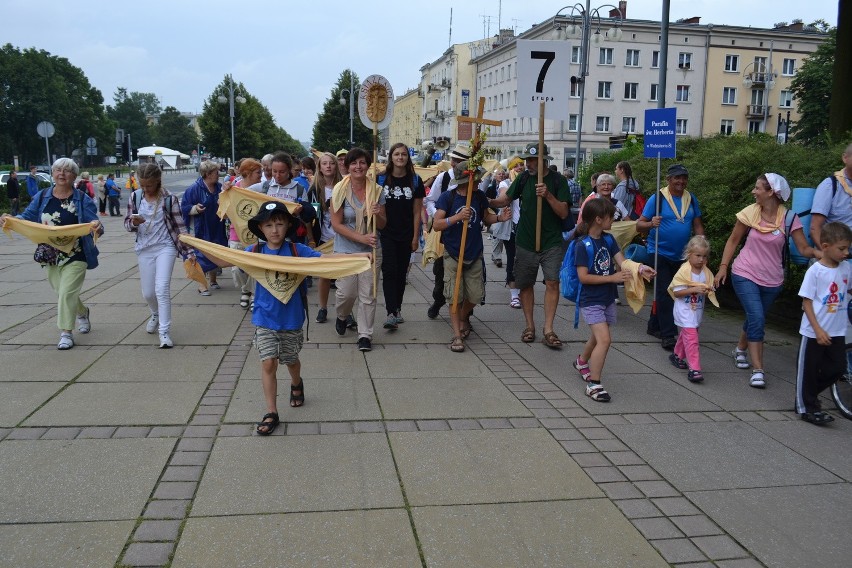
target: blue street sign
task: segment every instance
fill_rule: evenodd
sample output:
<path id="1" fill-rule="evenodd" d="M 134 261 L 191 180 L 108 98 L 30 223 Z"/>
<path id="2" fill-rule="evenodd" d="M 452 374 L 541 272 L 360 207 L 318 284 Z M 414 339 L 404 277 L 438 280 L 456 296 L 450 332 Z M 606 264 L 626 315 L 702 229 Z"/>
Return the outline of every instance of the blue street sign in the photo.
<path id="1" fill-rule="evenodd" d="M 470 91 L 463 88 L 462 93 L 462 110 L 461 112 L 462 116 L 469 116 L 469 107 Z"/>
<path id="2" fill-rule="evenodd" d="M 416 152 L 414 148 L 413 147 L 409 147 L 408 150 L 410 157 L 412 157 L 413 158 L 416 154 Z"/>
<path id="3" fill-rule="evenodd" d="M 437 163 L 441 161 L 443 157 L 443 153 L 439 151 L 436 151 L 433 155 L 433 156 L 432 160 Z"/>
<path id="4" fill-rule="evenodd" d="M 676 136 L 675 132 L 676 118 L 676 108 L 663 108 L 661 109 L 645 109 L 644 124 L 644 157 L 649 158 L 676 158 Z"/>

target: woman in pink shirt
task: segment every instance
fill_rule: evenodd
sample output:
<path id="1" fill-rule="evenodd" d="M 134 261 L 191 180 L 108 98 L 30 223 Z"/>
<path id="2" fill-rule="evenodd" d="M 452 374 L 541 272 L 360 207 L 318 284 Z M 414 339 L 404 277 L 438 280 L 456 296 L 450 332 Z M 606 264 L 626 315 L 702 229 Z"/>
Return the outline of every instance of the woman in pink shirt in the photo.
<path id="1" fill-rule="evenodd" d="M 769 173 L 759 176 L 751 192 L 756 202 L 737 213 L 735 226 L 725 245 L 719 269 L 714 278 L 714 284 L 717 288 L 726 281 L 727 271 L 738 245 L 745 237 L 745 242 L 731 268 L 733 288 L 746 313 L 746 318 L 733 356 L 736 367 L 742 369 L 753 367 L 749 385 L 755 388 L 764 388 L 763 351 L 765 314 L 782 289 L 784 278 L 784 249 L 787 237 L 792 236 L 794 243 L 804 257 L 818 257 L 818 251 L 807 244 L 799 217 L 783 205 L 791 195 L 791 190 L 785 178 L 777 174 Z"/>

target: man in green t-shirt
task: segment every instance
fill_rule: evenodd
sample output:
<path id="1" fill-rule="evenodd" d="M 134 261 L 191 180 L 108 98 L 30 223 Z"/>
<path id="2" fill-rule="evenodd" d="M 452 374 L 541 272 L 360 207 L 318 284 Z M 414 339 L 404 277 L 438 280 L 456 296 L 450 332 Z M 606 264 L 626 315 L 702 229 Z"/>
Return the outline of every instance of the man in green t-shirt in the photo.
<path id="1" fill-rule="evenodd" d="M 551 158 L 548 147 L 544 144 L 544 183 L 537 185 L 538 153 L 538 143 L 530 143 L 520 157 L 525 160 L 526 171 L 517 176 L 505 194 L 489 201 L 489 206 L 495 208 L 504 207 L 516 199 L 520 199 L 521 211 L 516 233 L 516 252 L 514 273 L 526 322 L 521 341 L 528 343 L 533 342 L 536 338 L 533 314 L 535 300 L 533 287 L 540 267 L 543 273 L 546 286 L 544 304 L 545 318 L 543 330 L 543 344 L 554 349 L 561 349 L 562 343 L 552 329 L 559 298 L 559 272 L 562 261 L 562 220 L 570 214 L 571 198 L 566 178 L 546 168 Z M 540 250 L 536 250 L 536 225 L 538 196 L 542 198 L 541 215 L 541 241 Z"/>

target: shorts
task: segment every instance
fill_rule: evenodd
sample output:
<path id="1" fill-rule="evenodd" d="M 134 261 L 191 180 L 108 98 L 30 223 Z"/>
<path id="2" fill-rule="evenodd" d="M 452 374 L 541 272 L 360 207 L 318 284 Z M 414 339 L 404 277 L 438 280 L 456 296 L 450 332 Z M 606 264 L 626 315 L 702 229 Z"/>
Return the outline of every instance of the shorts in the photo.
<path id="1" fill-rule="evenodd" d="M 596 324 L 605 323 L 611 326 L 616 323 L 616 305 L 614 301 L 607 306 L 598 305 L 594 305 L 580 308 L 580 312 L 588 325 L 592 325 Z"/>
<path id="2" fill-rule="evenodd" d="M 514 273 L 516 286 L 521 289 L 532 287 L 536 282 L 540 265 L 545 281 L 559 281 L 559 273 L 564 255 L 561 251 L 561 246 L 556 246 L 538 253 L 516 246 Z"/>
<path id="3" fill-rule="evenodd" d="M 290 365 L 297 363 L 300 360 L 298 356 L 303 344 L 304 335 L 302 329 L 294 330 L 274 330 L 257 326 L 254 339 L 254 344 L 258 351 L 260 356 L 260 360 L 264 361 L 271 358 L 277 358 L 281 364 Z"/>
<path id="4" fill-rule="evenodd" d="M 466 300 L 474 304 L 479 304 L 482 299 L 485 292 L 483 278 L 482 258 L 481 256 L 464 266 L 461 281 L 461 289 L 459 293 L 459 300 L 462 301 Z M 457 271 L 458 261 L 445 252 L 443 256 L 444 266 L 444 282 L 443 293 L 447 303 L 452 302 L 454 293 Z"/>

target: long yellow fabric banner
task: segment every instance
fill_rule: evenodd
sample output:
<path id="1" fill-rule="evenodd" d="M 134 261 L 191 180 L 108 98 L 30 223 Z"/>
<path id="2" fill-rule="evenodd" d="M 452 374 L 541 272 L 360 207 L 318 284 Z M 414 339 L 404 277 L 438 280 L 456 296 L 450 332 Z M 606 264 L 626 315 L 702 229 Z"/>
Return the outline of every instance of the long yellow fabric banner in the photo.
<path id="1" fill-rule="evenodd" d="M 214 244 L 182 233 L 180 240 L 207 255 L 215 257 L 240 268 L 247 273 L 283 303 L 287 303 L 303 279 L 309 275 L 332 279 L 340 278 L 369 270 L 372 262 L 366 257 L 350 255 L 342 255 L 331 257 L 303 257 L 281 256 L 242 251 Z M 289 246 L 288 242 L 282 246 Z"/>
<path id="2" fill-rule="evenodd" d="M 78 238 L 91 233 L 97 238 L 90 223 L 77 224 L 60 226 L 53 226 L 36 223 L 8 216 L 2 230 L 11 238 L 10 232 L 13 231 L 25 237 L 36 244 L 48 244 L 67 254 L 71 253 Z"/>
<path id="3" fill-rule="evenodd" d="M 287 201 L 243 188 L 235 186 L 222 192 L 219 196 L 219 206 L 217 212 L 218 218 L 223 218 L 227 215 L 241 242 L 246 245 L 258 243 L 258 238 L 248 228 L 248 221 L 259 213 L 261 204 L 271 201 L 284 203 L 291 213 L 298 207 L 298 203 Z"/>

